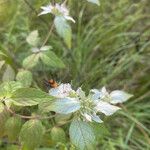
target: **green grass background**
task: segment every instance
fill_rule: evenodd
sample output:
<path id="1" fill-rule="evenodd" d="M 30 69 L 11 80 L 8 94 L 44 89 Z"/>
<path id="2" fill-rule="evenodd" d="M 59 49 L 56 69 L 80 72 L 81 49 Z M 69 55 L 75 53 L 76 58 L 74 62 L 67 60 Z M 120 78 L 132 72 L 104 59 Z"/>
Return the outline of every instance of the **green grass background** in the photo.
<path id="1" fill-rule="evenodd" d="M 47 43 L 53 46 L 53 50 L 64 62 L 67 68 L 59 70 L 51 68 L 46 71 L 32 71 L 34 78 L 33 86 L 43 88 L 44 91 L 43 80 L 45 78 L 53 78 L 61 82 L 72 82 L 74 88 L 81 86 L 87 91 L 92 88 L 99 88 L 105 85 L 109 90 L 122 89 L 134 95 L 134 97 L 124 104 L 121 111 L 110 117 L 105 120 L 105 124 L 108 129 L 102 129 L 99 133 L 99 137 L 97 141 L 97 150 L 150 150 L 150 4 L 149 0 L 100 0 L 100 7 L 89 3 L 84 0 L 69 0 L 68 4 L 70 9 L 71 15 L 76 20 L 75 24 L 71 23 L 73 35 L 72 44 L 72 48 L 68 49 L 61 38 L 59 37 L 54 29 L 52 34 Z M 50 0 L 0 0 L 0 50 L 8 56 L 7 63 L 17 72 L 21 65 L 22 60 L 31 52 L 26 40 L 27 35 L 33 30 L 38 30 L 43 40 L 46 36 L 53 18 L 51 15 L 47 15 L 39 17 L 36 15 L 41 11 L 39 6 L 47 4 Z M 0 70 L 0 76 L 3 76 L 3 70 Z"/>

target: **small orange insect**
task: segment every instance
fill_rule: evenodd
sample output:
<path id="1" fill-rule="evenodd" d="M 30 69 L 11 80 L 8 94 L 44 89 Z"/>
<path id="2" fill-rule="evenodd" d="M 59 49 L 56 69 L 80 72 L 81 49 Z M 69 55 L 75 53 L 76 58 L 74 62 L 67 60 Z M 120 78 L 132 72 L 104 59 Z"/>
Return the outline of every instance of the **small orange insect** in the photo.
<path id="1" fill-rule="evenodd" d="M 45 84 L 49 87 L 54 88 L 58 87 L 59 85 L 55 80 L 51 79 L 49 80 L 45 80 Z"/>

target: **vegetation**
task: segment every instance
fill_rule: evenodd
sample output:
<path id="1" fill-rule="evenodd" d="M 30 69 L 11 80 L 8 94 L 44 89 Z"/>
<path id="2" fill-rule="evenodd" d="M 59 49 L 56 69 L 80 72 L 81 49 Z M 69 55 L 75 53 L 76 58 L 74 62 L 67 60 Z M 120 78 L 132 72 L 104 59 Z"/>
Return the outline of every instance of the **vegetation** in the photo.
<path id="1" fill-rule="evenodd" d="M 65 116 L 57 115 L 53 112 L 47 112 L 47 100 L 51 101 L 55 98 L 47 94 L 49 90 L 44 84 L 45 80 L 53 79 L 61 83 L 71 83 L 74 89 L 81 87 L 87 94 L 90 89 L 96 88 L 98 89 L 105 86 L 112 91 L 118 89 L 120 89 L 134 95 L 130 100 L 123 104 L 118 104 L 122 109 L 112 116 L 106 117 L 102 115 L 103 123 L 89 123 L 88 126 L 82 124 L 89 133 L 93 134 L 89 127 L 92 126 L 96 135 L 94 146 L 83 147 L 81 145 L 79 149 L 87 149 L 91 150 L 96 147 L 99 150 L 150 150 L 150 101 L 150 60 L 150 12 L 148 0 L 100 0 L 100 5 L 90 3 L 90 0 L 68 0 L 66 4 L 70 10 L 70 14 L 76 22 L 75 23 L 64 20 L 54 21 L 54 15 L 44 15 L 38 16 L 41 11 L 40 7 L 48 4 L 50 0 L 0 0 L 0 77 L 1 79 L 0 92 L 0 150 L 35 150 L 53 150 L 57 149 L 64 150 L 69 149 L 76 150 L 75 145 L 70 141 L 69 130 L 71 119 L 70 114 Z M 78 126 L 80 122 L 75 122 L 71 126 L 72 129 Z M 51 1 L 52 3 L 61 2 L 61 0 Z M 87 132 L 83 131 L 86 136 Z M 41 105 L 37 106 L 42 101 Z"/>

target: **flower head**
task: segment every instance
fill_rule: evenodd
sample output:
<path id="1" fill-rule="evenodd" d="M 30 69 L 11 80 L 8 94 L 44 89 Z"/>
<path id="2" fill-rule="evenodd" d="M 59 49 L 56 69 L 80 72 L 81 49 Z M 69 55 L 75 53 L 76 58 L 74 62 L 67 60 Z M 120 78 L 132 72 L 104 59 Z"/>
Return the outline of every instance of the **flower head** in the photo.
<path id="1" fill-rule="evenodd" d="M 75 23 L 75 20 L 70 16 L 69 15 L 69 11 L 66 7 L 64 3 L 60 5 L 61 4 L 56 3 L 55 5 L 50 4 L 46 6 L 43 7 L 42 5 L 41 9 L 44 10 L 38 15 L 42 15 L 50 13 L 55 15 L 56 16 L 63 16 L 66 20 L 70 20 Z"/>
<path id="2" fill-rule="evenodd" d="M 68 82 L 67 84 L 60 84 L 58 87 L 50 89 L 49 92 L 49 94 L 53 96 L 58 98 L 62 98 L 69 97 L 72 92 L 73 94 L 74 90 L 72 90 L 71 86 Z"/>
<path id="3" fill-rule="evenodd" d="M 124 102 L 125 101 L 129 99 L 132 95 L 120 90 L 113 91 L 110 93 L 109 93 L 104 86 L 101 90 L 95 89 L 90 90 L 89 94 L 87 96 L 85 93 L 82 89 L 83 88 L 79 88 L 75 91 L 72 89 L 70 84 L 68 83 L 66 84 L 61 84 L 57 87 L 49 90 L 49 94 L 56 97 L 57 99 L 57 101 L 55 105 L 53 106 L 59 113 L 62 112 L 67 114 L 68 113 L 77 112 L 78 117 L 86 121 L 92 122 L 93 121 L 100 123 L 102 123 L 103 122 L 100 117 L 99 115 L 102 113 L 106 115 L 107 116 L 109 116 L 113 114 L 121 108 L 117 106 L 115 106 L 115 104 Z M 63 110 L 59 111 L 58 106 L 59 106 L 61 109 L 63 105 Z M 64 108 L 68 110 L 70 110 L 66 112 L 64 112 Z M 57 104 L 61 103 L 61 107 Z"/>

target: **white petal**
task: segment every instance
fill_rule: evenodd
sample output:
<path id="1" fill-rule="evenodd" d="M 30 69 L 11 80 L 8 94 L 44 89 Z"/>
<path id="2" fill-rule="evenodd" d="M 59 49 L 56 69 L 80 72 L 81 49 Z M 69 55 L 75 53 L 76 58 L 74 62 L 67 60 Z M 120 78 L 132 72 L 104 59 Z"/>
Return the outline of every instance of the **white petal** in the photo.
<path id="1" fill-rule="evenodd" d="M 49 94 L 52 96 L 59 97 L 61 98 L 60 92 L 58 88 L 53 88 L 49 90 Z"/>
<path id="2" fill-rule="evenodd" d="M 99 101 L 96 107 L 95 108 L 96 110 L 103 113 L 108 116 L 111 115 L 116 112 L 116 111 L 120 109 L 119 107 L 115 106 L 103 101 Z"/>
<path id="3" fill-rule="evenodd" d="M 41 7 L 42 10 L 43 8 L 43 10 L 38 16 L 45 14 L 50 13 L 52 12 L 53 6 L 49 5 L 50 6 Z"/>
<path id="4" fill-rule="evenodd" d="M 91 116 L 93 121 L 94 121 L 98 123 L 102 123 L 103 121 L 99 118 L 100 117 L 95 114 L 94 114 L 92 115 Z"/>
<path id="5" fill-rule="evenodd" d="M 69 10 L 67 8 L 65 4 L 61 4 L 60 8 L 61 6 L 61 13 L 62 11 L 64 15 L 68 15 L 69 14 Z"/>
<path id="6" fill-rule="evenodd" d="M 75 22 L 75 21 L 72 17 L 68 16 L 63 16 L 66 18 L 64 19 L 71 20 L 74 24 Z"/>
<path id="7" fill-rule="evenodd" d="M 52 46 L 42 46 L 40 49 L 40 51 L 46 51 L 52 49 Z"/>
<path id="8" fill-rule="evenodd" d="M 91 94 L 92 100 L 99 100 L 101 96 L 101 92 L 97 89 L 92 89 L 91 88 L 90 93 L 93 93 Z"/>
<path id="9" fill-rule="evenodd" d="M 101 97 L 102 99 L 107 97 L 108 98 L 109 97 L 109 93 L 107 91 L 105 87 L 104 86 L 101 90 Z"/>
<path id="10" fill-rule="evenodd" d="M 106 89 L 106 87 L 103 87 L 101 90 L 102 93 L 108 93 Z"/>
<path id="11" fill-rule="evenodd" d="M 132 95 L 127 93 L 123 91 L 117 90 L 113 91 L 110 93 L 110 95 L 112 100 L 111 101 L 112 104 L 122 103 L 126 101 L 134 95 Z"/>
<path id="12" fill-rule="evenodd" d="M 50 13 L 49 11 L 43 11 L 39 14 L 38 15 L 38 16 Z"/>
<path id="13" fill-rule="evenodd" d="M 81 87 L 79 88 L 78 88 L 76 92 L 79 97 L 84 99 L 85 97 L 85 93 L 82 89 Z"/>
<path id="14" fill-rule="evenodd" d="M 92 117 L 86 113 L 83 113 L 85 114 L 81 114 L 86 118 L 86 120 L 91 122 L 92 121 Z"/>
<path id="15" fill-rule="evenodd" d="M 40 51 L 40 50 L 41 49 L 35 47 L 30 50 L 34 53 L 36 53 Z"/>

